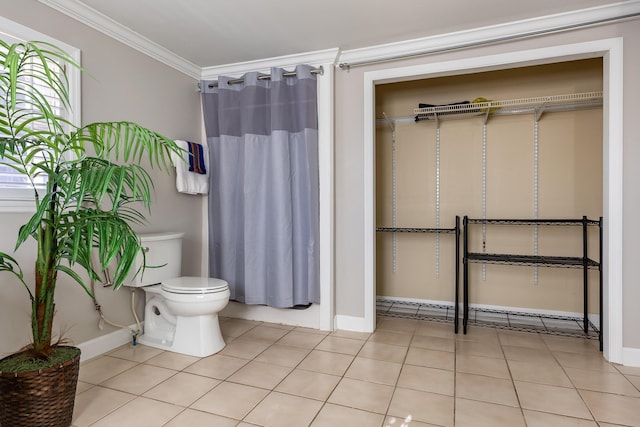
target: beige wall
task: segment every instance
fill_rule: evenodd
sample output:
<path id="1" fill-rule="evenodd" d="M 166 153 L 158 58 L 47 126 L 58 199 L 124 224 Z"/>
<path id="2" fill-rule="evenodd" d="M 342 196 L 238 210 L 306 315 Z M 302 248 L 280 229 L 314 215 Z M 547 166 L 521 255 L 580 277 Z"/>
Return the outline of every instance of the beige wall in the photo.
<path id="1" fill-rule="evenodd" d="M 637 164 L 640 159 L 640 149 L 637 142 L 640 133 L 639 108 L 633 94 L 640 93 L 640 79 L 636 78 L 640 64 L 640 52 L 637 48 L 637 43 L 640 38 L 640 27 L 637 20 L 594 28 L 578 30 L 478 48 L 461 50 L 417 58 L 358 67 L 336 72 L 336 141 L 336 310 L 338 315 L 362 317 L 364 313 L 364 240 L 362 224 L 364 215 L 364 171 L 363 167 L 364 149 L 364 72 L 420 64 L 425 64 L 547 47 L 618 37 L 624 37 L 624 138 L 623 225 L 623 347 L 640 348 L 640 333 L 636 327 L 640 322 L 640 313 L 637 309 L 640 293 L 635 265 L 640 254 L 640 225 L 636 220 L 640 211 L 640 189 L 637 184 L 639 178 Z M 569 87 L 568 93 L 575 89 Z"/>
<path id="2" fill-rule="evenodd" d="M 195 80 L 33 0 L 0 0 L 0 9 L 4 17 L 80 49 L 83 65 L 92 76 L 82 76 L 82 122 L 114 120 L 131 120 L 160 132 L 171 138 L 197 141 L 201 139 L 201 108 Z M 136 228 L 140 232 L 179 231 L 186 232 L 183 255 L 183 272 L 187 274 L 200 274 L 202 253 L 202 200 L 200 196 L 190 196 L 177 193 L 175 189 L 175 171 L 170 174 L 154 171 L 155 199 L 148 225 Z M 79 286 L 63 277 L 58 285 L 56 325 L 54 329 L 61 331 L 76 344 L 113 331 L 108 325 L 102 330 L 98 330 L 98 316 L 90 300 Z M 29 342 L 29 313 L 28 298 L 24 289 L 13 283 L 7 274 L 0 278 L 0 355 L 14 351 Z M 97 289 L 97 296 L 108 318 L 115 322 L 128 325 L 134 322 L 129 306 L 130 291 L 123 289 L 115 293 L 108 289 Z M 27 214 L 0 213 L 0 232 L 3 250 L 11 252 L 18 227 L 26 221 Z M 35 259 L 32 255 L 33 247 L 30 241 L 17 255 L 29 279 L 33 277 L 32 266 Z M 142 306 L 142 294 L 138 299 L 138 311 Z"/>
<path id="3" fill-rule="evenodd" d="M 602 59 L 597 59 L 381 85 L 376 88 L 376 118 L 381 119 L 384 111 L 389 117 L 406 118 L 396 123 L 397 189 L 396 215 L 398 227 L 436 227 L 436 125 L 435 121 L 406 122 L 420 102 L 435 104 L 475 99 L 479 96 L 499 100 L 602 91 Z M 599 218 L 602 214 L 602 108 L 587 110 L 543 114 L 539 124 L 538 209 L 540 218 Z M 393 272 L 392 236 L 389 232 L 377 235 L 377 295 L 451 302 L 454 297 L 455 269 L 455 235 L 441 235 L 439 246 L 439 274 L 436 274 L 436 235 L 396 233 L 396 273 Z M 533 150 L 534 114 L 491 117 L 487 126 L 487 167 L 486 206 L 488 218 L 533 218 Z M 582 312 L 582 270 L 539 269 L 538 284 L 534 284 L 532 268 L 488 265 L 484 283 L 479 264 L 470 264 L 471 303 L 572 312 Z M 460 120 L 444 120 L 440 126 L 440 228 L 454 228 L 455 216 L 482 217 L 482 116 Z M 391 130 L 386 124 L 379 124 L 376 135 L 376 217 L 378 226 L 392 226 Z M 486 252 L 491 253 L 533 254 L 533 227 L 491 226 L 486 233 Z M 539 255 L 582 256 L 582 227 L 540 227 L 538 240 Z M 590 313 L 598 313 L 598 273 L 593 270 L 590 275 Z M 470 228 L 470 252 L 482 252 L 481 226 Z M 590 257 L 598 259 L 598 231 L 594 228 L 590 234 Z"/>

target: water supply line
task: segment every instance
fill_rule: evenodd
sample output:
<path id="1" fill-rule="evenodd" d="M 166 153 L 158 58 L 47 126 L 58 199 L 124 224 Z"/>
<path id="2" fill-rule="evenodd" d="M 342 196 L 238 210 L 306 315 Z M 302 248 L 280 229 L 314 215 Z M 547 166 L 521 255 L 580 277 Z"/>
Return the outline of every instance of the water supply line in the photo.
<path id="1" fill-rule="evenodd" d="M 136 323 L 136 331 L 129 326 L 116 323 L 111 321 L 105 316 L 101 306 L 98 302 L 96 297 L 95 288 L 96 281 L 95 277 L 91 277 L 90 285 L 91 289 L 91 294 L 96 311 L 99 313 L 100 319 L 98 323 L 98 329 L 103 330 L 105 323 L 117 328 L 128 330 L 132 337 L 132 345 L 137 346 L 137 338 L 142 332 L 142 326 L 135 310 L 135 298 L 136 288 L 131 288 L 131 310 Z M 113 286 L 108 268 L 104 270 L 104 271 L 106 281 L 101 284 L 104 288 Z M 91 268 L 93 271 L 94 264 L 93 255 L 90 259 Z"/>

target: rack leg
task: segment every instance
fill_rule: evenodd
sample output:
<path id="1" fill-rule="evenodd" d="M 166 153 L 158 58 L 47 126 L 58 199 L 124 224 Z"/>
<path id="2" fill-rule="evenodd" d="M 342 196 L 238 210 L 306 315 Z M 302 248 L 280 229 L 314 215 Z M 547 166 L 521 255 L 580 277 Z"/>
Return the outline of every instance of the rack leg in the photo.
<path id="1" fill-rule="evenodd" d="M 456 215 L 455 232 L 455 293 L 454 324 L 454 331 L 457 335 L 459 327 L 459 254 L 460 250 L 459 246 L 460 234 L 460 217 Z"/>
<path id="2" fill-rule="evenodd" d="M 587 227 L 587 217 L 583 215 L 583 296 L 584 312 L 583 325 L 585 334 L 588 334 L 588 326 L 589 328 L 588 319 L 588 244 L 587 240 L 588 236 Z"/>
<path id="3" fill-rule="evenodd" d="M 463 220 L 463 334 L 467 334 L 468 312 L 468 299 L 468 264 L 467 260 L 468 254 L 468 218 L 466 215 Z"/>
<path id="4" fill-rule="evenodd" d="M 600 351 L 603 351 L 603 332 L 604 328 L 603 321 L 603 259 L 603 231 L 602 227 L 603 223 L 603 218 L 600 216 L 598 225 L 599 227 L 599 288 L 599 345 Z"/>

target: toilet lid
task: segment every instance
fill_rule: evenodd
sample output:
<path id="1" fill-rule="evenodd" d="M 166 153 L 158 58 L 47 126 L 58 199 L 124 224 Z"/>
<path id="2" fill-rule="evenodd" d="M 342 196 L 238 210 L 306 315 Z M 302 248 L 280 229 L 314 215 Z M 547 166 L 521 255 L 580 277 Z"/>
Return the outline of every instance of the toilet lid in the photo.
<path id="1" fill-rule="evenodd" d="M 161 289 L 168 292 L 186 294 L 196 294 L 220 292 L 228 289 L 228 283 L 222 279 L 203 277 L 180 277 L 161 282 Z"/>

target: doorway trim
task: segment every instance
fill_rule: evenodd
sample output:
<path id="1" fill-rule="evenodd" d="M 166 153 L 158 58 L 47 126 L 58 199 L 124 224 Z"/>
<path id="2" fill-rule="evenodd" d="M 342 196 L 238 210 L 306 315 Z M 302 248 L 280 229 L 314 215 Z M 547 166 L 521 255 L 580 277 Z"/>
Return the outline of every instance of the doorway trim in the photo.
<path id="1" fill-rule="evenodd" d="M 464 74 L 598 57 L 603 58 L 603 258 L 603 324 L 599 326 L 603 332 L 603 356 L 611 362 L 622 363 L 623 357 L 622 253 L 623 172 L 623 38 L 612 38 L 586 42 L 433 63 L 364 72 L 364 288 L 364 322 L 368 330 L 375 331 L 376 317 L 375 174 L 375 86 L 380 84 Z"/>

